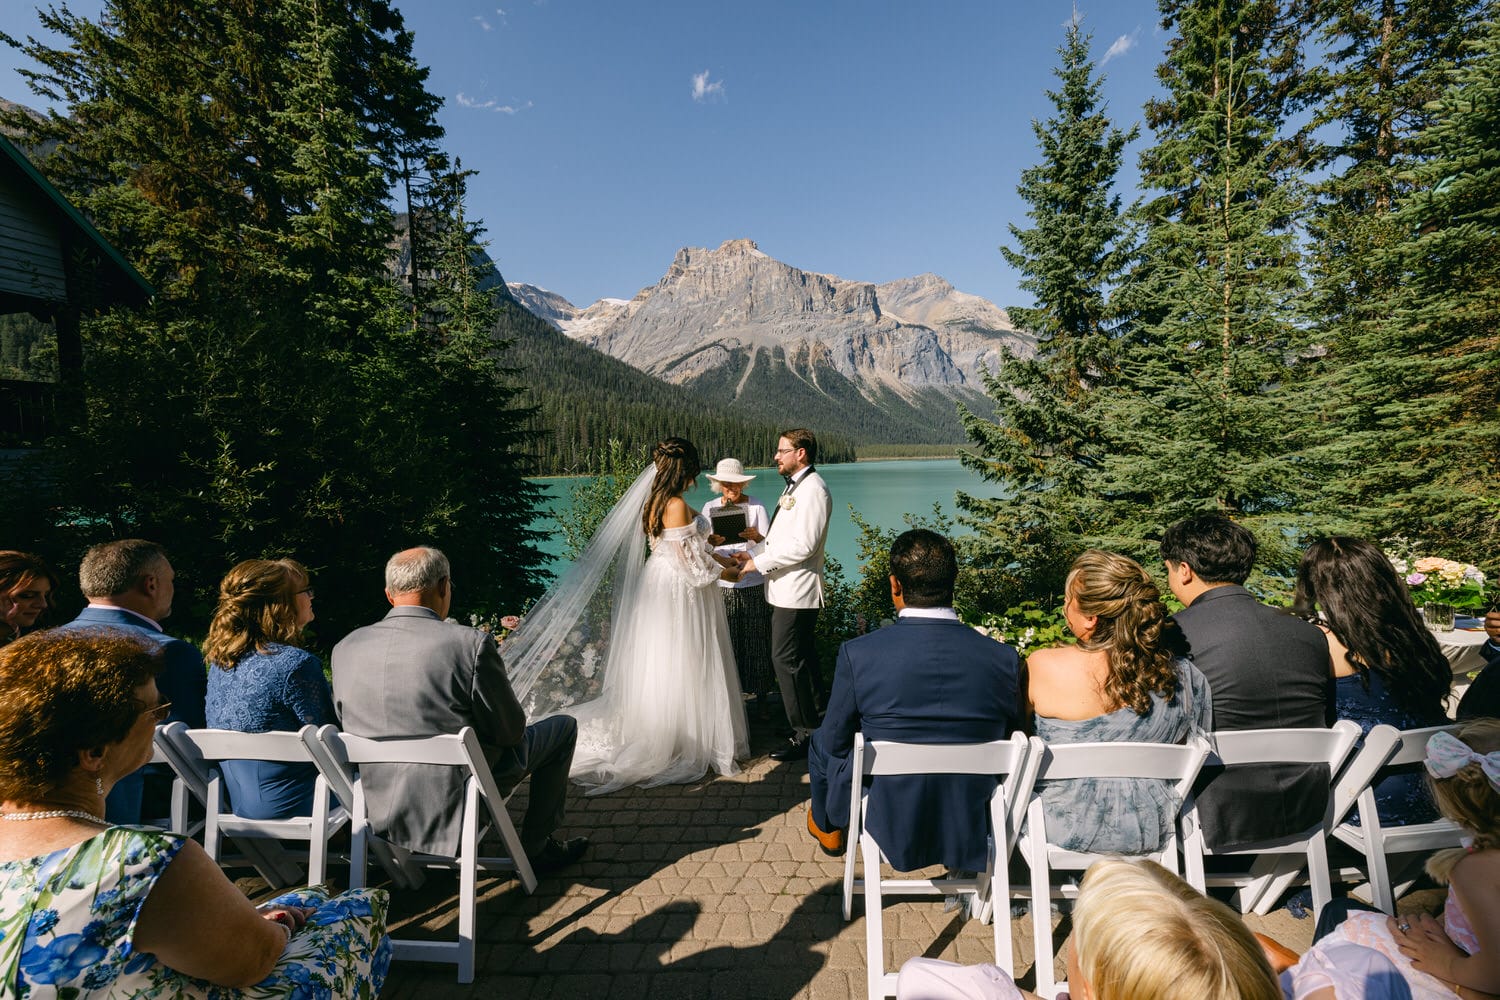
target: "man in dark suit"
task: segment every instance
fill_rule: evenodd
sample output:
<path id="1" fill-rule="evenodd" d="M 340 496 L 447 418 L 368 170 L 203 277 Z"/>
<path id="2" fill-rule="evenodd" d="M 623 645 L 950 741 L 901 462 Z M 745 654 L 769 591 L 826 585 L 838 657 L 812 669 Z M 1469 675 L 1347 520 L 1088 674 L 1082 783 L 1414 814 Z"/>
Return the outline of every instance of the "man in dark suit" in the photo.
<path id="1" fill-rule="evenodd" d="M 1210 683 L 1215 730 L 1232 731 L 1274 728 L 1314 728 L 1330 726 L 1334 717 L 1334 681 L 1326 637 L 1315 625 L 1260 603 L 1242 586 L 1253 568 L 1258 546 L 1250 531 L 1221 515 L 1207 514 L 1181 520 L 1167 528 L 1159 545 L 1172 592 L 1186 607 L 1174 616 L 1189 655 Z M 1217 770 L 1200 779 L 1196 797 L 1207 843 L 1214 847 L 1229 847 L 1272 839 L 1306 829 L 1321 819 L 1327 806 L 1328 766 L 1275 765 Z"/>
<path id="2" fill-rule="evenodd" d="M 890 586 L 899 619 L 894 624 L 846 642 L 841 647 L 825 719 L 810 741 L 808 761 L 811 789 L 809 829 L 829 853 L 839 853 L 849 820 L 853 739 L 858 731 L 866 738 L 922 743 L 970 743 L 1005 739 L 1022 724 L 1018 653 L 1011 647 L 984 636 L 962 623 L 952 608 L 957 566 L 953 547 L 944 537 L 923 528 L 899 535 L 890 552 Z M 989 798 L 995 779 L 981 776 L 886 776 L 872 782 L 864 823 L 896 869 L 908 871 L 940 862 L 952 869 L 981 870 L 985 864 Z"/>
<path id="3" fill-rule="evenodd" d="M 160 622 L 170 615 L 175 591 L 175 572 L 163 547 L 155 543 L 139 539 L 123 539 L 100 544 L 88 549 L 79 568 L 80 588 L 90 603 L 72 622 L 59 627 L 66 629 L 110 627 L 126 629 L 149 638 L 162 648 L 163 666 L 155 681 L 162 701 L 172 704 L 166 722 L 182 721 L 190 728 L 202 728 L 205 723 L 206 672 L 202 655 L 192 643 L 165 635 Z M 137 824 L 144 818 L 161 817 L 169 807 L 170 771 L 149 765 L 118 781 L 106 800 L 106 819 L 115 824 Z"/>
<path id="4" fill-rule="evenodd" d="M 446 620 L 453 593 L 448 560 L 437 548 L 418 547 L 395 554 L 385 567 L 386 596 L 392 607 L 381 622 L 350 632 L 332 651 L 332 688 L 343 730 L 370 738 L 406 738 L 458 733 L 465 725 L 475 729 L 499 787 L 505 792 L 530 776 L 529 804 L 520 831 L 522 845 L 536 872 L 549 872 L 577 861 L 589 846 L 585 837 L 560 842 L 552 836 L 564 816 L 568 776 L 577 737 L 576 723 L 570 716 L 554 716 L 529 726 L 507 678 L 496 643 L 488 632 Z M 415 851 L 452 856 L 459 848 L 465 777 L 454 768 L 422 765 L 382 765 L 361 769 L 371 823 L 382 837 Z"/>
<path id="5" fill-rule="evenodd" d="M 1488 639 L 1480 648 L 1480 654 L 1486 664 L 1464 694 L 1455 712 L 1455 717 L 1459 720 L 1484 717 L 1500 717 L 1500 607 L 1490 608 L 1483 619 Z"/>

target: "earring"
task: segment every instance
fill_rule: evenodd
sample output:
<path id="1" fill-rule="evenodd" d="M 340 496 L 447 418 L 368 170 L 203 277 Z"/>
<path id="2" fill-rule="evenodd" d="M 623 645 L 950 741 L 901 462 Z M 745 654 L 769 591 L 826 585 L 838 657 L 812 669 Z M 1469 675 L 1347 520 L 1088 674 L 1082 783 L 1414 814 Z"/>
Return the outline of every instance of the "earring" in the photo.
<path id="1" fill-rule="evenodd" d="M 101 799 L 105 797 L 105 792 L 102 780 L 103 779 L 96 775 L 95 780 L 96 793 Z"/>

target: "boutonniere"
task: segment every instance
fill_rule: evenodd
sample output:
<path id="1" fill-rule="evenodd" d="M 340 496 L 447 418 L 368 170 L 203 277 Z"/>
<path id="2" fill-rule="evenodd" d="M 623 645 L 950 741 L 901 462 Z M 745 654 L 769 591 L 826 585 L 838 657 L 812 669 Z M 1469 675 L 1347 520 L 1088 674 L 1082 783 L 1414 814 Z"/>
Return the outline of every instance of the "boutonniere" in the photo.
<path id="1" fill-rule="evenodd" d="M 793 508 L 796 502 L 794 496 L 787 494 L 778 498 L 777 505 L 779 509 L 785 510 Z"/>

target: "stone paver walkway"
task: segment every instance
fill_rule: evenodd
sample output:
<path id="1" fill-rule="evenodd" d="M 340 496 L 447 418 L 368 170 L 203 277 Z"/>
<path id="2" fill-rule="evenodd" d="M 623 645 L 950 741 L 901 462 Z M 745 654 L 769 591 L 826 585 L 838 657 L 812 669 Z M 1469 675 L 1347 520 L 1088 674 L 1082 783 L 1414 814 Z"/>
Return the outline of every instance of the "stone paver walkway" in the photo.
<path id="1" fill-rule="evenodd" d="M 775 742 L 764 724 L 752 727 L 752 747 L 759 752 L 742 775 L 698 783 L 572 800 L 565 835 L 588 834 L 594 843 L 584 863 L 559 875 L 542 879 L 535 895 L 528 897 L 511 878 L 480 878 L 476 980 L 472 986 L 457 986 L 452 965 L 399 962 L 392 971 L 383 996 L 395 1000 L 480 996 L 519 1000 L 550 998 L 742 998 L 836 1000 L 865 995 L 864 921 L 857 901 L 855 920 L 845 923 L 840 912 L 841 861 L 822 856 L 805 830 L 806 766 L 773 762 L 764 754 Z M 989 960 L 990 929 L 944 910 L 941 900 L 898 902 L 886 908 L 887 968 L 918 954 L 969 963 Z M 452 938 L 456 931 L 456 876 L 437 871 L 423 890 L 393 894 L 393 931 L 400 937 Z M 1313 921 L 1292 919 L 1284 910 L 1251 923 L 1299 951 L 1308 945 Z M 1013 920 L 1015 969 L 1026 974 L 1032 963 L 1030 920 Z M 517 818 L 524 803 L 524 789 L 511 803 Z"/>

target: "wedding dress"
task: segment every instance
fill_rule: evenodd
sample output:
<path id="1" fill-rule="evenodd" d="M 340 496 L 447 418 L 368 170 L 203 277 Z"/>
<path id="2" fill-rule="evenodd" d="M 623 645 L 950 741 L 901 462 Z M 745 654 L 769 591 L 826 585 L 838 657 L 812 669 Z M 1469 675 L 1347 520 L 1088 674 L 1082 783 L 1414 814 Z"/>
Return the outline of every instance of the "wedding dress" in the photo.
<path id="1" fill-rule="evenodd" d="M 655 472 L 648 466 L 607 517 L 582 554 L 500 647 L 514 688 L 531 721 L 564 711 L 579 721 L 579 735 L 570 776 L 595 795 L 629 786 L 689 782 L 711 771 L 723 775 L 738 773 L 734 759 L 749 754 L 745 717 L 718 577 L 721 570 L 708 544 L 709 524 L 701 515 L 688 525 L 666 529 L 648 542 L 639 520 Z"/>

